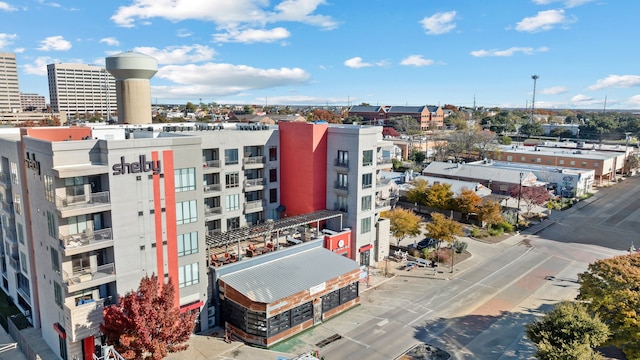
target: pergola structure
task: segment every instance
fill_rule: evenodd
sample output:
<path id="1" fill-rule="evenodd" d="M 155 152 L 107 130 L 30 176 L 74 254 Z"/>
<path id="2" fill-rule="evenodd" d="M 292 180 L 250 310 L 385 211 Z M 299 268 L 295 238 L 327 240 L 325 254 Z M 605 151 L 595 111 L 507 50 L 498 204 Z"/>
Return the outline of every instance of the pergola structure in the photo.
<path id="1" fill-rule="evenodd" d="M 279 237 L 280 232 L 287 230 L 296 228 L 303 225 L 315 223 L 318 228 L 320 222 L 334 218 L 340 218 L 340 228 L 342 228 L 342 212 L 329 210 L 322 210 L 316 212 L 269 221 L 260 224 L 234 229 L 216 234 L 208 234 L 206 238 L 207 252 L 214 248 L 236 244 L 249 239 L 261 236 L 266 237 L 276 233 L 276 237 Z"/>

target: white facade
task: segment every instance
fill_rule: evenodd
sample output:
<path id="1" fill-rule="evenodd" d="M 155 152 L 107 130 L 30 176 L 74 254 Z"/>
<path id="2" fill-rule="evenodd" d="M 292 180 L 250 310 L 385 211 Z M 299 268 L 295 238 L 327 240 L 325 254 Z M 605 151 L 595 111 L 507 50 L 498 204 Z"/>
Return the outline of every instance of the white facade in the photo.
<path id="1" fill-rule="evenodd" d="M 17 112 L 21 111 L 19 84 L 18 81 L 18 74 L 15 53 L 10 53 L 0 52 L 0 113 L 7 112 Z"/>
<path id="2" fill-rule="evenodd" d="M 47 64 L 50 101 L 53 112 L 66 112 L 70 118 L 81 118 L 99 115 L 106 119 L 108 114 L 117 114 L 116 88 L 114 77 L 106 71 L 104 67 L 81 64 Z"/>

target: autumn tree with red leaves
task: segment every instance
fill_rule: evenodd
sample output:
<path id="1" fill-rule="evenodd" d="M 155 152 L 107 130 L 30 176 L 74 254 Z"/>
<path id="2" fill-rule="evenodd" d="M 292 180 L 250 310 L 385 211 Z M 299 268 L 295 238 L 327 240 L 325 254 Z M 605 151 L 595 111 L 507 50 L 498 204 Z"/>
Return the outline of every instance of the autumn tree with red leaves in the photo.
<path id="1" fill-rule="evenodd" d="M 511 190 L 511 196 L 517 199 L 518 198 L 525 202 L 528 215 L 532 210 L 534 205 L 540 206 L 549 200 L 550 196 L 549 191 L 543 186 L 533 186 L 529 187 L 521 186 L 514 186 Z M 522 189 L 520 192 L 520 188 Z"/>
<path id="2" fill-rule="evenodd" d="M 106 336 L 108 344 L 113 346 L 125 359 L 149 359 L 159 360 L 165 358 L 168 353 L 186 350 L 188 346 L 187 342 L 194 328 L 197 314 L 193 313 L 181 313 L 174 303 L 175 288 L 171 280 L 160 288 L 157 275 L 152 275 L 151 277 L 145 276 L 141 281 L 137 291 L 130 292 L 120 298 L 119 304 L 109 306 L 104 308 L 104 322 L 100 326 L 102 333 Z"/>

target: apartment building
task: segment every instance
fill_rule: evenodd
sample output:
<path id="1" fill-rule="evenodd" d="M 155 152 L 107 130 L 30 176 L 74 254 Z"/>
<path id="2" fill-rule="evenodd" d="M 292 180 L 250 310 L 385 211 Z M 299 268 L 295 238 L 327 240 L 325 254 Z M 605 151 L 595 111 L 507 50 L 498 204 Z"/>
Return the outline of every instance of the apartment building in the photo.
<path id="1" fill-rule="evenodd" d="M 48 64 L 47 67 L 50 102 L 53 112 L 66 112 L 70 118 L 83 118 L 95 116 L 102 116 L 105 120 L 108 114 L 117 114 L 116 88 L 114 77 L 106 71 L 104 67 L 81 64 Z"/>
<path id="2" fill-rule="evenodd" d="M 16 58 L 16 54 L 12 53 L 0 52 L 0 113 L 7 112 L 11 113 L 21 111 L 20 96 Z"/>
<path id="3" fill-rule="evenodd" d="M 44 96 L 34 93 L 22 93 L 21 91 L 20 95 L 21 109 L 24 111 L 42 111 L 46 109 L 46 101 Z"/>
<path id="4" fill-rule="evenodd" d="M 380 212 L 389 209 L 394 196 L 385 182 L 378 181 L 377 171 L 390 166 L 391 160 L 382 156 L 381 128 L 285 122 L 276 127 L 256 124 L 228 124 L 224 126 L 183 124 L 114 125 L 8 129 L 0 135 L 0 201 L 2 205 L 2 288 L 28 317 L 34 327 L 40 328 L 47 344 L 62 358 L 89 359 L 101 342 L 99 327 L 104 306 L 115 303 L 117 296 L 136 289 L 142 276 L 157 274 L 166 281 L 171 279 L 177 287 L 176 304 L 184 311 L 201 311 L 195 331 L 203 331 L 216 324 L 208 266 L 207 237 L 297 214 L 335 208 L 344 212 L 344 221 L 337 228 L 350 228 L 349 245 L 342 242 L 339 248 L 361 268 L 387 257 L 389 227 L 388 220 L 380 219 Z M 310 146 L 305 143 L 305 131 L 315 135 L 318 142 Z"/>
<path id="5" fill-rule="evenodd" d="M 364 106 L 360 105 L 351 107 L 348 112 L 349 116 L 359 116 L 363 118 L 364 123 L 369 124 L 377 124 L 381 125 L 385 123 L 388 118 L 407 116 L 412 117 L 420 126 L 423 131 L 441 128 L 444 126 L 444 110 L 439 106 Z"/>

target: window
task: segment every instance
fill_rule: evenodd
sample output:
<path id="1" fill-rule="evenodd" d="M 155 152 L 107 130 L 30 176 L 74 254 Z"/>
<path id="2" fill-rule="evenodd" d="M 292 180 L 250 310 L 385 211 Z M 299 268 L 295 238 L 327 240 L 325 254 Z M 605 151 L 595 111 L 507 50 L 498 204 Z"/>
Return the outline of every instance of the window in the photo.
<path id="1" fill-rule="evenodd" d="M 599 163 L 594 163 L 594 168 L 598 168 L 599 167 Z"/>
<path id="2" fill-rule="evenodd" d="M 582 167 L 587 167 L 587 162 L 582 162 Z"/>
<path id="3" fill-rule="evenodd" d="M 372 196 L 370 195 L 366 195 L 368 196 L 363 196 L 361 199 L 361 210 L 364 211 L 371 210 L 372 206 Z"/>
<path id="4" fill-rule="evenodd" d="M 347 212 L 348 210 L 348 198 L 345 196 L 339 196 L 337 197 L 336 206 L 336 211 Z"/>
<path id="5" fill-rule="evenodd" d="M 10 162 L 10 171 L 11 183 L 14 185 L 18 185 L 19 181 L 18 175 L 18 171 L 17 164 L 14 162 Z"/>
<path id="6" fill-rule="evenodd" d="M 526 161 L 526 157 L 524 156 L 522 156 L 521 159 L 522 162 Z"/>
<path id="7" fill-rule="evenodd" d="M 52 238 L 57 238 L 56 218 L 53 213 L 52 213 L 48 211 L 46 213 L 47 217 L 48 231 L 49 236 L 54 237 Z"/>
<path id="8" fill-rule="evenodd" d="M 57 282 L 54 282 L 54 294 L 55 302 L 61 309 L 63 306 L 63 300 L 62 289 L 61 285 Z"/>
<path id="9" fill-rule="evenodd" d="M 234 164 L 238 164 L 238 149 L 226 149 L 225 152 L 225 164 L 228 165 Z"/>
<path id="10" fill-rule="evenodd" d="M 542 159 L 540 158 L 536 158 L 536 162 L 539 163 L 541 163 Z"/>
<path id="11" fill-rule="evenodd" d="M 367 233 L 371 231 L 371 219 L 372 218 L 369 217 L 361 219 L 361 234 Z"/>
<path id="12" fill-rule="evenodd" d="M 60 274 L 60 263 L 58 251 L 52 247 L 50 247 L 50 254 L 52 266 L 52 269 L 58 274 Z"/>
<path id="13" fill-rule="evenodd" d="M 277 189 L 269 189 L 269 202 L 272 203 L 276 203 L 278 202 L 277 193 Z"/>
<path id="14" fill-rule="evenodd" d="M 337 174 L 337 182 L 336 187 L 340 189 L 347 189 L 348 187 L 348 178 L 347 174 L 344 174 L 341 173 Z"/>
<path id="15" fill-rule="evenodd" d="M 239 200 L 240 198 L 239 194 L 235 194 L 231 195 L 226 195 L 225 199 L 226 203 L 225 207 L 226 211 L 230 211 L 239 210 L 240 208 Z"/>
<path id="16" fill-rule="evenodd" d="M 195 222 L 197 221 L 197 209 L 196 200 L 187 201 L 181 202 L 176 203 L 176 213 L 177 225 L 180 225 Z"/>
<path id="17" fill-rule="evenodd" d="M 24 231 L 23 227 L 21 223 L 16 223 L 17 232 L 17 236 L 20 243 L 24 245 L 25 244 L 24 235 Z"/>
<path id="18" fill-rule="evenodd" d="M 48 175 L 44 175 L 43 178 L 44 182 L 45 198 L 46 200 L 51 202 L 55 202 L 55 191 L 53 185 L 53 177 L 52 177 Z"/>
<path id="19" fill-rule="evenodd" d="M 277 161 L 277 147 L 273 146 L 269 148 L 269 161 Z"/>
<path id="20" fill-rule="evenodd" d="M 21 195 L 19 194 L 14 194 L 14 211 L 18 214 L 22 214 L 21 197 Z"/>
<path id="21" fill-rule="evenodd" d="M 362 177 L 362 187 L 363 189 L 367 189 L 372 187 L 372 174 L 370 173 L 366 174 L 363 174 Z"/>
<path id="22" fill-rule="evenodd" d="M 551 163 L 551 160 L 546 160 L 546 164 L 549 165 L 551 165 L 552 161 Z"/>
<path id="23" fill-rule="evenodd" d="M 175 182 L 175 191 L 178 192 L 195 190 L 196 187 L 195 182 L 195 168 L 187 168 L 183 169 L 178 169 L 174 170 Z"/>
<path id="24" fill-rule="evenodd" d="M 360 252 L 360 265 L 364 265 L 366 266 L 370 265 L 370 250 L 365 250 L 367 251 Z"/>
<path id="25" fill-rule="evenodd" d="M 239 172 L 233 172 L 229 173 L 225 173 L 225 187 L 228 188 L 234 188 L 239 186 Z"/>
<path id="26" fill-rule="evenodd" d="M 27 258 L 24 252 L 20 251 L 20 262 L 23 273 L 28 274 L 28 265 Z"/>
<path id="27" fill-rule="evenodd" d="M 76 196 L 80 196 L 85 194 L 84 189 L 84 177 L 73 177 L 71 178 L 66 178 L 65 183 L 66 195 L 70 197 Z"/>
<path id="28" fill-rule="evenodd" d="M 343 150 L 338 150 L 338 155 L 336 160 L 336 164 L 339 166 L 344 166 L 348 167 L 348 152 Z"/>
<path id="29" fill-rule="evenodd" d="M 276 182 L 277 180 L 277 169 L 270 169 L 269 172 L 269 182 Z"/>
<path id="30" fill-rule="evenodd" d="M 367 150 L 363 151 L 363 166 L 371 166 L 373 163 L 373 150 Z"/>
<path id="31" fill-rule="evenodd" d="M 575 166 L 575 161 L 570 161 L 570 166 Z"/>
<path id="32" fill-rule="evenodd" d="M 183 256 L 198 253 L 198 232 L 192 232 L 185 234 L 179 234 L 177 238 L 178 252 L 178 256 Z"/>
<path id="33" fill-rule="evenodd" d="M 507 161 L 512 161 L 513 157 L 510 155 L 509 154 L 506 158 Z"/>
<path id="34" fill-rule="evenodd" d="M 565 161 L 561 159 L 560 161 L 559 159 L 559 165 L 564 165 Z"/>
<path id="35" fill-rule="evenodd" d="M 178 268 L 179 274 L 179 286 L 180 288 L 200 283 L 199 282 L 199 270 L 198 263 L 195 263 L 183 266 Z"/>
<path id="36" fill-rule="evenodd" d="M 232 218 L 228 218 L 227 221 L 227 230 L 229 230 L 236 229 L 240 227 L 240 222 L 239 217 L 234 217 Z"/>
<path id="37" fill-rule="evenodd" d="M 71 235 L 77 234 L 86 233 L 87 229 L 87 216 L 85 215 L 81 215 L 77 216 L 69 217 L 68 222 L 68 234 Z"/>

